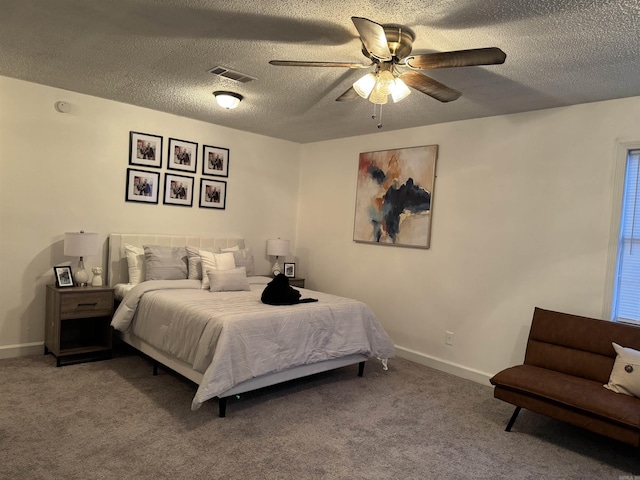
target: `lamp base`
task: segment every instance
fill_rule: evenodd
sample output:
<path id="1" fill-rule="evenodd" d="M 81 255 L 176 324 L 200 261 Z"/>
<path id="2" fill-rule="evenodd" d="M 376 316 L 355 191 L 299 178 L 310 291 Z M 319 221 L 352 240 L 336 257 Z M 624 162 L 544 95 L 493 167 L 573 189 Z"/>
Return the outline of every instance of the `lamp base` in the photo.
<path id="1" fill-rule="evenodd" d="M 281 273 L 281 268 L 278 262 L 278 260 L 276 260 L 273 265 L 272 268 L 272 274 L 274 277 Z"/>
<path id="2" fill-rule="evenodd" d="M 83 258 L 81 257 L 76 271 L 73 274 L 74 282 L 77 286 L 84 287 L 88 286 L 89 278 L 88 274 L 84 268 Z"/>

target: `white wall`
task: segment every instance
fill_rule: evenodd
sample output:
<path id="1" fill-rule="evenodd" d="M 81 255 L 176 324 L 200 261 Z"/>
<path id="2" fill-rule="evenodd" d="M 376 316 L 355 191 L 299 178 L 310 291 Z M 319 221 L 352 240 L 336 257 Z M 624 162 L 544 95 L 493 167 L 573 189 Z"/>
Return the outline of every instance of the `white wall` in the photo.
<path id="1" fill-rule="evenodd" d="M 610 226 L 616 142 L 620 139 L 640 139 L 640 97 L 535 112 L 451 123 L 304 145 L 302 149 L 301 190 L 297 240 L 300 271 L 312 288 L 358 298 L 371 306 L 395 342 L 400 355 L 485 383 L 489 376 L 503 368 L 521 362 L 534 306 L 600 318 L 602 310 Z M 433 212 L 431 248 L 424 250 L 356 243 L 352 242 L 358 154 L 362 152 L 432 144 L 439 145 Z M 454 347 L 445 345 L 445 331 L 454 331 Z"/>
<path id="2" fill-rule="evenodd" d="M 0 273 L 0 357 L 40 352 L 44 336 L 45 284 L 53 283 L 52 266 L 63 264 L 77 265 L 77 259 L 63 256 L 64 232 L 84 230 L 99 233 L 105 244 L 104 256 L 85 258 L 87 268 L 99 265 L 106 267 L 106 240 L 109 233 L 141 233 L 244 235 L 247 245 L 254 248 L 258 271 L 269 272 L 270 260 L 265 253 L 266 239 L 280 236 L 291 239 L 294 248 L 298 190 L 300 145 L 128 105 L 0 76 Z M 197 195 L 192 208 L 124 202 L 130 130 L 164 136 L 163 174 L 166 170 L 166 150 L 169 137 L 198 142 L 200 155 L 202 143 L 230 148 L 227 206 L 225 211 L 199 208 Z M 54 103 L 59 100 L 69 101 L 72 110 L 66 114 L 55 112 Z M 195 184 L 198 193 L 201 166 L 198 162 Z"/>
<path id="3" fill-rule="evenodd" d="M 104 242 L 110 232 L 241 234 L 255 250 L 259 270 L 268 271 L 270 260 L 264 255 L 265 239 L 277 236 L 292 239 L 299 275 L 307 277 L 308 287 L 362 299 L 374 310 L 397 345 L 400 355 L 482 382 L 502 368 L 521 361 L 534 306 L 600 317 L 604 298 L 616 150 L 616 141 L 640 139 L 640 97 L 522 114 L 466 121 L 303 145 L 273 139 L 106 100 L 2 77 L 0 81 L 0 357 L 41 352 L 44 329 L 44 285 L 53 282 L 51 266 L 78 262 L 63 255 L 63 232 L 83 229 L 100 233 Z M 432 144 L 440 145 L 434 196 L 431 249 L 424 250 L 363 244 L 352 242 L 358 156 L 360 152 Z M 135 204 L 124 202 L 130 130 L 163 135 L 166 145 L 169 137 L 231 148 L 231 158 L 226 211 L 216 211 L 172 206 Z M 59 99 L 71 103 L 69 114 L 58 114 L 52 106 Z M 106 265 L 106 249 L 103 258 L 87 258 L 87 266 Z M 454 347 L 445 346 L 444 339 L 447 329 L 455 333 Z"/>

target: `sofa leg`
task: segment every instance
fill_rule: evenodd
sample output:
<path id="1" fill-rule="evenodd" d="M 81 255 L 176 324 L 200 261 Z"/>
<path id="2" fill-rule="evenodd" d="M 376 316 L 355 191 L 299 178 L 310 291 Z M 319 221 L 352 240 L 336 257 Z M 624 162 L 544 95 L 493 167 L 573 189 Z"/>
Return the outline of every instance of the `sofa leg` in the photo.
<path id="1" fill-rule="evenodd" d="M 519 407 L 516 407 L 511 417 L 505 430 L 505 431 L 510 432 L 513 425 L 521 409 L 521 407 L 517 406 Z"/>

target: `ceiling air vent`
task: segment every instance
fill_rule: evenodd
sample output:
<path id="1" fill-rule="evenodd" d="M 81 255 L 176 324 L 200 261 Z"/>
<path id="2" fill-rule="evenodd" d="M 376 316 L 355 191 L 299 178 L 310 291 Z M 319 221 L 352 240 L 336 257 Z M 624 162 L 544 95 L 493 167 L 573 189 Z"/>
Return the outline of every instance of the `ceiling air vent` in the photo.
<path id="1" fill-rule="evenodd" d="M 231 70 L 221 66 L 217 66 L 209 70 L 209 72 L 215 75 L 233 80 L 240 83 L 247 83 L 251 81 L 256 80 L 256 78 L 247 75 L 236 71 Z"/>

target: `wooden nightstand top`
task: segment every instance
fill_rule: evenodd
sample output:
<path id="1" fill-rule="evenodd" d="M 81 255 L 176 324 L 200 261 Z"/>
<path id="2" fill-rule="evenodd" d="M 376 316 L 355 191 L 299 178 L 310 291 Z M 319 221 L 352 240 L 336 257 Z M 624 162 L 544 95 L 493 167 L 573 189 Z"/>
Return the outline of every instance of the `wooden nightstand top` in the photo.
<path id="1" fill-rule="evenodd" d="M 58 292 L 79 293 L 92 293 L 108 291 L 113 291 L 115 288 L 107 286 L 94 287 L 96 286 L 76 287 L 78 286 L 70 287 L 58 287 L 54 284 L 48 284 L 47 287 Z"/>

